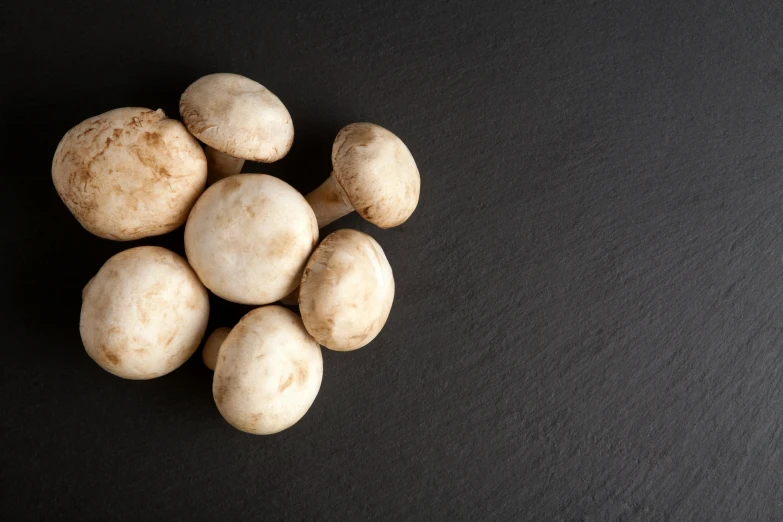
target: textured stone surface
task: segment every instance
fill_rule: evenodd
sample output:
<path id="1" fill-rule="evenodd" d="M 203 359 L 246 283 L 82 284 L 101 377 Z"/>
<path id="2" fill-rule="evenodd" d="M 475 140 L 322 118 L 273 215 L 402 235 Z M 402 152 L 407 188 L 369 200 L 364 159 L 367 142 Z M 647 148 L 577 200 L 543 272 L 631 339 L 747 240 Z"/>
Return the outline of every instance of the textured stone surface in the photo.
<path id="1" fill-rule="evenodd" d="M 783 73 L 783 4 L 777 0 L 630 2 L 626 0 L 519 2 L 233 2 L 108 5 L 80 0 L 40 6 L 29 0 L 5 8 L 0 39 L 4 68 L 0 88 L 4 182 L 2 243 L 4 320 L 0 490 L 6 518 L 128 520 L 544 520 L 781 520 L 783 376 Z M 242 434 L 222 420 L 212 401 L 212 374 L 196 356 L 167 377 L 139 383 L 113 378 L 85 356 L 77 329 L 81 289 L 109 256 L 127 247 L 87 234 L 63 207 L 48 176 L 53 152 L 65 132 L 87 116 L 125 105 L 159 106 L 174 116 L 182 90 L 204 73 L 233 70 L 261 82 L 284 101 L 297 128 L 294 146 L 282 161 L 252 170 L 278 175 L 306 194 L 331 173 L 331 146 L 338 130 L 352 121 L 371 121 L 395 131 L 410 149 L 421 172 L 421 199 L 409 221 L 383 231 L 351 213 L 321 232 L 353 227 L 378 239 L 395 273 L 396 296 L 387 324 L 371 346 L 348 354 L 324 350 L 324 378 L 318 397 L 301 421 L 278 435 L 263 437 Z M 250 309 L 214 299 L 209 329 L 234 324 Z M 181 231 L 153 240 L 182 253 Z"/>

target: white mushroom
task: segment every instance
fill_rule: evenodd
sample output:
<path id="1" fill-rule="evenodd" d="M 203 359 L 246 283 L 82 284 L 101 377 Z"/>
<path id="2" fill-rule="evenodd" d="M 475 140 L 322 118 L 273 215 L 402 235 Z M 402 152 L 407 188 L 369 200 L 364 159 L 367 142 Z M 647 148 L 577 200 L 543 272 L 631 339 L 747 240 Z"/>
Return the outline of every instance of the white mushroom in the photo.
<path id="1" fill-rule="evenodd" d="M 301 419 L 311 406 L 320 388 L 323 371 L 322 351 L 316 342 L 307 332 L 298 316 L 292 312 L 279 306 L 266 306 L 254 310 L 245 315 L 231 331 L 221 347 L 213 379 L 213 396 L 220 413 L 232 426 L 245 432 L 257 434 L 272 434 L 286 429 Z"/>
<path id="2" fill-rule="evenodd" d="M 302 195 L 282 180 L 263 174 L 239 174 L 223 179 L 208 188 L 194 206 L 185 229 L 185 246 L 188 259 L 203 283 L 218 296 L 233 302 L 260 305 L 275 302 L 289 293 L 298 285 L 304 266 L 318 239 L 318 226 L 312 210 Z"/>
<path id="3" fill-rule="evenodd" d="M 84 288 L 80 325 L 81 338 L 89 356 L 104 369 L 117 376 L 129 379 L 150 379 L 167 374 L 182 365 L 197 349 L 205 332 L 209 313 L 209 303 L 207 291 L 183 258 L 165 248 L 148 246 L 125 250 L 110 258 Z"/>
<path id="4" fill-rule="evenodd" d="M 335 139 L 332 150 L 333 173 L 321 186 L 306 196 L 316 215 L 320 227 L 326 226 L 333 221 L 355 210 L 366 220 L 382 228 L 389 228 L 399 225 L 408 219 L 417 206 L 420 192 L 420 176 L 412 155 L 401 139 L 385 128 L 369 123 L 352 123 L 341 130 Z"/>
<path id="5" fill-rule="evenodd" d="M 204 76 L 189 86 L 182 95 L 180 102 L 180 113 L 186 126 L 198 139 L 206 144 L 206 153 L 209 164 L 209 182 L 213 183 L 227 176 L 240 173 L 245 160 L 269 163 L 279 160 L 287 154 L 293 143 L 294 131 L 291 117 L 283 103 L 269 90 L 251 79 L 236 74 L 220 73 Z"/>
<path id="6" fill-rule="evenodd" d="M 395 288 L 392 270 L 381 247 L 371 236 L 355 230 L 341 229 L 327 236 L 313 253 L 306 266 L 299 289 L 299 308 L 306 328 L 318 343 L 332 350 L 349 351 L 363 347 L 375 338 L 384 326 L 391 310 Z"/>
<path id="7" fill-rule="evenodd" d="M 217 329 L 207 338 L 202 354 L 203 361 L 206 367 L 214 371 L 220 349 L 222 344 L 232 329 L 225 326 Z"/>
<path id="8" fill-rule="evenodd" d="M 179 121 L 168 119 L 162 110 L 155 111 L 144 108 L 120 108 L 88 119 L 68 131 L 57 146 L 52 165 L 52 176 L 55 187 L 62 200 L 85 229 L 103 238 L 117 240 L 132 240 L 171 232 L 184 223 L 192 206 L 205 187 L 207 172 L 206 158 L 199 144 Z"/>

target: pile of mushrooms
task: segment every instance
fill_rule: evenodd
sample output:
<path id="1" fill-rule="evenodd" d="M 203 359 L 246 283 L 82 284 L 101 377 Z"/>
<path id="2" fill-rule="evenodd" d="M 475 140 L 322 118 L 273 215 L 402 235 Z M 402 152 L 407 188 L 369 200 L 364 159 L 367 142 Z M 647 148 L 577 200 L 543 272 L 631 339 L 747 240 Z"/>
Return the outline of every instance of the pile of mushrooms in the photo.
<path id="1" fill-rule="evenodd" d="M 199 79 L 187 88 L 180 99 L 181 122 L 167 117 L 163 111 L 134 107 L 116 109 L 88 119 L 69 130 L 58 144 L 52 163 L 52 177 L 57 193 L 84 229 L 104 239 L 130 241 L 172 232 L 184 224 L 184 258 L 162 247 L 143 246 L 127 249 L 111 257 L 84 287 L 79 331 L 87 354 L 104 370 L 125 379 L 150 379 L 170 373 L 186 362 L 201 346 L 209 318 L 209 293 L 231 302 L 257 306 L 231 327 L 216 328 L 205 341 L 202 355 L 204 364 L 213 371 L 213 396 L 219 413 L 235 428 L 253 434 L 273 434 L 290 427 L 306 414 L 320 389 L 323 372 L 322 346 L 335 351 L 352 351 L 368 345 L 380 333 L 390 313 L 395 291 L 393 272 L 380 244 L 368 234 L 352 229 L 337 230 L 319 242 L 319 229 L 353 211 L 382 229 L 405 223 L 418 205 L 420 176 L 410 151 L 396 135 L 372 123 L 351 123 L 338 132 L 332 148 L 332 172 L 323 184 L 305 196 L 281 179 L 261 173 L 240 173 L 246 160 L 269 164 L 284 157 L 293 146 L 294 130 L 291 116 L 281 100 L 259 83 L 237 74 L 212 74 Z M 299 314 L 277 303 L 298 308 Z"/>

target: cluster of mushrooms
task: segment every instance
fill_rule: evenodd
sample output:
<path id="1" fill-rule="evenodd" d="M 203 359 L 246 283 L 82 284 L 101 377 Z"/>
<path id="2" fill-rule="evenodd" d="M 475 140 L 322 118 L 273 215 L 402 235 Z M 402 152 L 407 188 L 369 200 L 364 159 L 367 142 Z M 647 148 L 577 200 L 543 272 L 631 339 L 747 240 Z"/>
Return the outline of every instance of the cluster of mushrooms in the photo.
<path id="1" fill-rule="evenodd" d="M 303 417 L 319 392 L 323 371 L 321 347 L 347 352 L 365 346 L 377 336 L 390 314 L 395 289 L 392 271 L 381 246 L 369 235 L 352 229 L 337 230 L 318 243 L 320 228 L 355 210 L 368 221 L 384 229 L 406 222 L 418 203 L 421 177 L 407 146 L 390 131 L 371 123 L 353 123 L 339 131 L 332 148 L 333 172 L 321 186 L 305 197 L 281 179 L 263 174 L 240 174 L 245 160 L 268 163 L 282 159 L 292 147 L 294 132 L 291 117 L 280 99 L 257 82 L 236 74 L 212 74 L 195 81 L 182 95 L 179 107 L 183 122 L 168 118 L 160 109 L 120 108 L 86 120 L 67 132 L 57 147 L 52 164 L 53 183 L 63 202 L 86 230 L 105 239 L 127 241 L 168 233 L 185 224 L 184 241 L 187 260 L 165 248 L 143 245 L 111 256 L 84 288 L 79 330 L 87 354 L 106 371 L 126 379 L 150 379 L 164 375 L 179 367 L 197 350 L 205 334 L 209 313 L 208 290 L 227 301 L 258 306 L 231 328 L 218 328 L 206 340 L 202 360 L 213 371 L 213 396 L 220 413 L 233 427 L 254 434 L 271 434 L 286 429 Z M 300 315 L 273 302 L 299 306 Z"/>

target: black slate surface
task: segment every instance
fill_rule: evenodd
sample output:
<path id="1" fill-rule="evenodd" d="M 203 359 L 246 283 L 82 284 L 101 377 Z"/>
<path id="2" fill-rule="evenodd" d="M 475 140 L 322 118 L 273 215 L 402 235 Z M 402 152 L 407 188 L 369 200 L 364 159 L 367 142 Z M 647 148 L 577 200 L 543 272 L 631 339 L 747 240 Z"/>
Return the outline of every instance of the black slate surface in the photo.
<path id="1" fill-rule="evenodd" d="M 0 8 L 2 196 L 3 356 L 0 366 L 0 495 L 4 519 L 155 520 L 770 520 L 783 518 L 783 305 L 783 4 L 776 1 L 689 1 L 287 2 L 89 2 L 76 0 L 46 6 L 35 1 L 10 2 Z M 121 106 L 161 107 L 175 117 L 180 92 L 200 75 L 218 71 L 242 73 L 265 84 L 285 102 L 295 120 L 296 140 L 290 155 L 278 164 L 245 168 L 280 176 L 303 192 L 313 189 L 330 173 L 330 144 L 339 127 L 356 120 L 379 122 L 406 140 L 423 175 L 420 207 L 409 221 L 396 229 L 380 230 L 353 215 L 333 225 L 367 231 L 382 244 L 394 269 L 398 293 L 389 321 L 375 343 L 355 353 L 326 352 L 322 390 L 304 420 L 278 436 L 245 435 L 223 422 L 211 398 L 211 375 L 196 356 L 170 376 L 146 382 L 123 381 L 102 371 L 85 355 L 78 333 L 81 288 L 109 256 L 130 246 L 158 243 L 182 252 L 182 232 L 127 244 L 92 237 L 72 218 L 51 186 L 50 161 L 61 135 L 87 117 Z M 230 324 L 249 309 L 214 299 L 210 328 Z"/>

